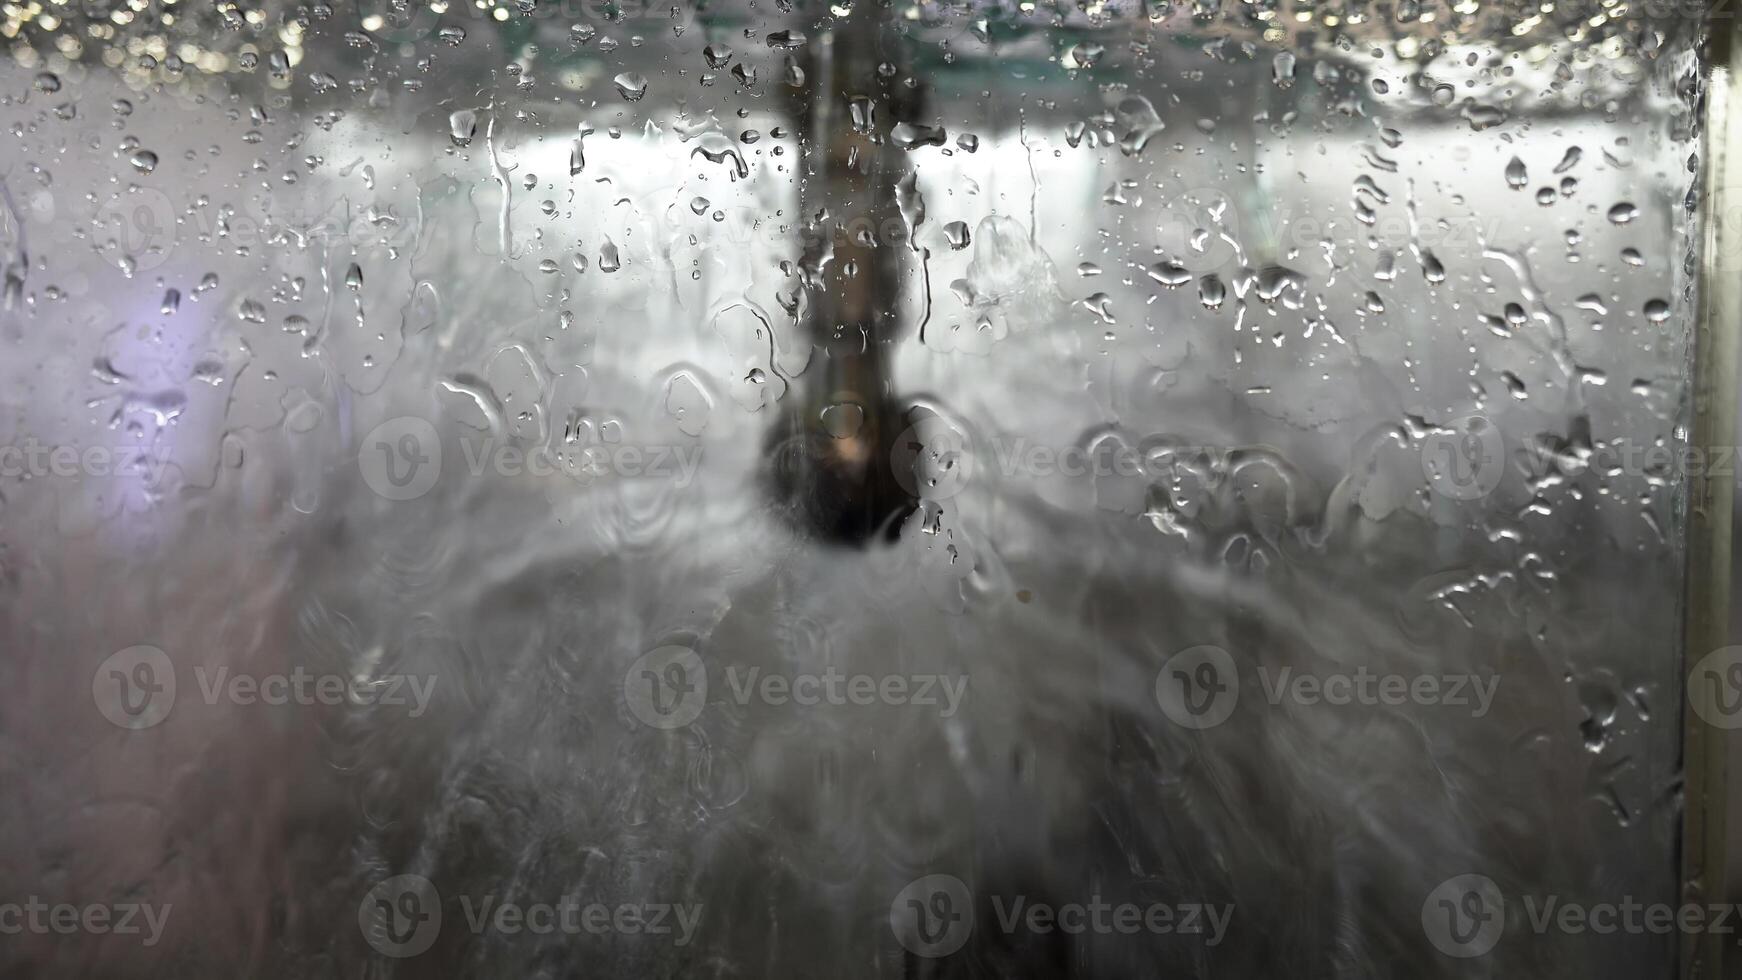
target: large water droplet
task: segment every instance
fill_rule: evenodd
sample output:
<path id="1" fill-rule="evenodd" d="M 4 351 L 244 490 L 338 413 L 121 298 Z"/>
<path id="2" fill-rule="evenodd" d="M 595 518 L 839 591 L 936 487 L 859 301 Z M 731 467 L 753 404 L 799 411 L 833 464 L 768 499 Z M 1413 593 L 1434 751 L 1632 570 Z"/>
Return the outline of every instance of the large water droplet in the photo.
<path id="1" fill-rule="evenodd" d="M 1505 178 L 1509 187 L 1513 189 L 1521 189 L 1529 182 L 1525 164 L 1519 157 L 1513 156 L 1505 168 Z"/>
<path id="2" fill-rule="evenodd" d="M 625 72 L 617 75 L 614 80 L 614 84 L 622 97 L 627 101 L 634 102 L 639 100 L 646 94 L 648 87 L 648 80 L 641 74 L 634 72 Z"/>
<path id="3" fill-rule="evenodd" d="M 450 138 L 454 144 L 460 146 L 467 146 L 474 137 L 476 131 L 477 119 L 475 111 L 467 109 L 453 111 L 449 116 Z"/>

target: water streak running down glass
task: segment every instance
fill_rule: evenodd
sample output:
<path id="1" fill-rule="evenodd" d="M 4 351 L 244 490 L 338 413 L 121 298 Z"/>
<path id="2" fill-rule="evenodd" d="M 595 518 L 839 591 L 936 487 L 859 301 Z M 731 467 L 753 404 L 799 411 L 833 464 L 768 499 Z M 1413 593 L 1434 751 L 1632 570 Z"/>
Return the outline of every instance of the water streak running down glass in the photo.
<path id="1" fill-rule="evenodd" d="M 143 1 L 2 7 L 0 203 L 0 974 L 35 977 L 1671 977 L 1687 940 L 1742 917 L 1680 878 L 1683 725 L 1742 726 L 1742 648 L 1702 651 L 1683 685 L 1688 486 L 1735 468 L 1737 451 L 1691 439 L 1699 264 L 1742 265 L 1701 251 L 1707 11 L 1668 3 L 1105 3 L 486 0 L 188 4 Z"/>

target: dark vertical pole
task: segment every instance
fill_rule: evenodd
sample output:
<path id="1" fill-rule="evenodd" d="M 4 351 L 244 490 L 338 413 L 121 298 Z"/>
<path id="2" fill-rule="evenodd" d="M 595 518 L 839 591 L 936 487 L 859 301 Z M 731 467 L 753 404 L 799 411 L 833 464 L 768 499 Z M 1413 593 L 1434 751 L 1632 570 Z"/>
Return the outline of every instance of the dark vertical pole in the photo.
<path id="1" fill-rule="evenodd" d="M 889 451 L 902 426 L 889 365 L 890 346 L 898 340 L 904 268 L 910 256 L 894 188 L 908 170 L 907 153 L 889 142 L 892 125 L 916 118 L 922 92 L 907 70 L 899 42 L 887 34 L 888 10 L 886 0 L 861 0 L 850 14 L 807 45 L 804 65 L 808 79 L 796 111 L 805 158 L 801 203 L 805 248 L 800 270 L 803 327 L 817 349 L 814 360 L 784 404 L 787 411 L 775 431 L 771 475 L 776 499 L 799 526 L 823 539 L 853 546 L 893 532 L 898 519 L 914 502 L 894 479 Z"/>

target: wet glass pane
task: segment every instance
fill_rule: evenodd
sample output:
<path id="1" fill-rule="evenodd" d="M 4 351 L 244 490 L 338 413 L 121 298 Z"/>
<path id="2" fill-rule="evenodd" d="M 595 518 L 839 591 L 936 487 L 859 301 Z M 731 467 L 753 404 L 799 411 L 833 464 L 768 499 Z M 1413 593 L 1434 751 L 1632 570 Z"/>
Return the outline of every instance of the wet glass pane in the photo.
<path id="1" fill-rule="evenodd" d="M 1703 17 L 1670 5 L 873 2 L 599 3 L 587 0 L 220 4 L 137 2 L 3 5 L 0 399 L 0 972 L 22 976 L 1668 977 L 1691 932 L 1679 884 L 1687 484 L 1735 455 L 1687 447 L 1695 334 Z M 1738 658 L 1718 658 L 1695 720 L 1729 728 Z"/>

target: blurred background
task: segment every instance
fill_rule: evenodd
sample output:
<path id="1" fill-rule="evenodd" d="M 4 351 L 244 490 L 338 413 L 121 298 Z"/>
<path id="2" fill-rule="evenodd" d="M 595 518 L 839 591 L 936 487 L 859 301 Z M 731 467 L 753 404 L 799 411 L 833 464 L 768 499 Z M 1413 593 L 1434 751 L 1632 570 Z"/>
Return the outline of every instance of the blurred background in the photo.
<path id="1" fill-rule="evenodd" d="M 0 972 L 21 976 L 763 976 L 1668 977 L 1691 929 L 1574 925 L 1543 910 L 1715 901 L 1682 879 L 1683 724 L 1728 730 L 1742 697 L 1742 655 L 1701 660 L 1705 700 L 1683 701 L 1688 482 L 1735 465 L 1721 446 L 1691 454 L 1706 12 L 1625 4 L 793 2 L 131 3 L 3 5 L 0 335 Z"/>

